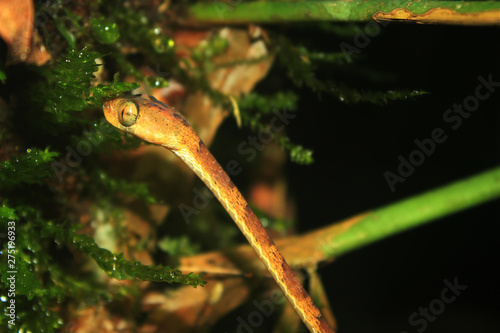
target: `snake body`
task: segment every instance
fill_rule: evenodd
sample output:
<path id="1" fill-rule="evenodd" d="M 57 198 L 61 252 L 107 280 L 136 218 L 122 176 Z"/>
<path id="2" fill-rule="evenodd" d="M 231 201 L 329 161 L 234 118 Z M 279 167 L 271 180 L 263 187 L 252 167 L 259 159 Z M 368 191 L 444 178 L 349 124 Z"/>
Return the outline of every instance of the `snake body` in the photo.
<path id="1" fill-rule="evenodd" d="M 180 113 L 152 97 L 114 98 L 105 102 L 103 108 L 106 119 L 114 126 L 121 130 L 132 134 L 150 143 L 161 145 L 170 150 L 187 164 L 214 194 L 237 225 L 282 290 L 289 301 L 302 320 L 312 332 L 333 332 L 291 269 L 242 195 L 193 129 Z"/>

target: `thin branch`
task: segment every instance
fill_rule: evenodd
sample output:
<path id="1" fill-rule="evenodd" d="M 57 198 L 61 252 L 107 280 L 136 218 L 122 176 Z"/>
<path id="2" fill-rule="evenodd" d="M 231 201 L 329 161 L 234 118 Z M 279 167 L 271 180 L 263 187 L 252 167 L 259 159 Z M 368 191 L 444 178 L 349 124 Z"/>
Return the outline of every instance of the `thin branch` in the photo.
<path id="1" fill-rule="evenodd" d="M 277 240 L 276 244 L 291 267 L 295 269 L 306 268 L 315 268 L 318 263 L 336 258 L 340 255 L 401 232 L 478 205 L 500 197 L 500 167 L 471 177 L 381 208 L 348 219 L 302 235 L 288 237 Z M 262 275 L 267 275 L 265 268 L 252 250 L 247 244 L 229 250 L 206 253 L 190 257 L 182 257 L 180 271 L 195 272 L 206 272 L 216 275 L 245 275 L 250 272 Z"/>
<path id="2" fill-rule="evenodd" d="M 500 197 L 500 168 L 496 168 L 471 177 L 467 179 L 458 181 L 451 184 L 372 211 L 368 215 L 356 222 L 341 234 L 330 236 L 328 240 L 324 239 L 323 251 L 327 257 L 335 257 L 395 234 L 424 224 Z"/>

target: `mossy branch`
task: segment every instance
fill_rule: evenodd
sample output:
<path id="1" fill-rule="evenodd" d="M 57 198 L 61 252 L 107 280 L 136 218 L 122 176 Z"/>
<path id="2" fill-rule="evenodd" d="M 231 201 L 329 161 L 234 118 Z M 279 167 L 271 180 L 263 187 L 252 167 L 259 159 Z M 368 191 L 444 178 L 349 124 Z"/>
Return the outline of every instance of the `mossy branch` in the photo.
<path id="1" fill-rule="evenodd" d="M 248 2 L 240 1 L 220 1 L 216 0 L 209 3 L 199 3 L 189 6 L 186 17 L 186 22 L 199 25 L 204 24 L 267 24 L 278 24 L 294 22 L 316 22 L 321 21 L 344 22 L 364 22 L 372 20 L 372 16 L 378 12 L 389 13 L 396 9 L 406 9 L 416 15 L 421 15 L 432 9 L 441 8 L 449 9 L 461 14 L 472 14 L 484 11 L 500 10 L 500 3 L 492 1 L 418 1 L 396 0 L 383 2 L 379 1 L 368 1 L 362 0 L 344 1 L 252 1 Z M 455 23 L 459 24 L 468 24 L 462 20 Z"/>
<path id="2" fill-rule="evenodd" d="M 117 255 L 105 249 L 98 247 L 94 240 L 85 235 L 74 235 L 72 242 L 76 247 L 94 259 L 102 270 L 111 277 L 119 280 L 130 279 L 137 279 L 147 281 L 187 284 L 194 287 L 203 286 L 206 282 L 201 280 L 201 276 L 192 273 L 185 275 L 178 270 L 165 266 L 154 265 L 146 266 L 136 261 L 127 261 L 121 254 Z"/>
<path id="3" fill-rule="evenodd" d="M 327 81 L 319 79 L 316 74 L 320 61 L 332 63 L 334 65 L 343 65 L 337 53 L 324 53 L 312 52 L 301 46 L 294 45 L 288 40 L 284 38 L 279 38 L 278 45 L 277 60 L 284 68 L 292 82 L 299 88 L 306 86 L 319 95 L 324 94 L 328 94 L 336 97 L 340 101 L 347 104 L 352 104 L 364 102 L 380 105 L 384 105 L 393 101 L 404 100 L 426 94 L 427 92 L 417 89 L 412 90 L 406 89 L 393 89 L 385 91 L 360 90 L 349 86 L 343 82 L 330 80 Z"/>

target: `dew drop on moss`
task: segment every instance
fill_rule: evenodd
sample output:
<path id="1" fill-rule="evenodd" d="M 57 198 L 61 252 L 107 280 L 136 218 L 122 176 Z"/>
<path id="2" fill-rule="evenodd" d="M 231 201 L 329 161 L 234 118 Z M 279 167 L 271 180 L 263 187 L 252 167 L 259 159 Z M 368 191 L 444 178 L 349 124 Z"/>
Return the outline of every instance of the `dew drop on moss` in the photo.
<path id="1" fill-rule="evenodd" d="M 90 23 L 93 34 L 100 43 L 106 44 L 110 44 L 116 42 L 120 36 L 118 27 L 116 23 L 107 21 L 105 18 L 102 17 L 98 18 L 94 18 L 90 20 Z"/>
<path id="2" fill-rule="evenodd" d="M 157 29 L 153 29 L 150 35 L 152 35 L 151 45 L 152 45 L 156 52 L 161 54 L 165 53 L 175 45 L 174 41 L 170 38 L 168 38 L 160 34 L 157 34 L 162 31 L 160 31 L 156 28 Z"/>
<path id="3" fill-rule="evenodd" d="M 154 88 L 163 88 L 168 87 L 168 81 L 161 77 L 149 76 L 150 77 L 146 77 L 145 80 L 146 84 Z"/>

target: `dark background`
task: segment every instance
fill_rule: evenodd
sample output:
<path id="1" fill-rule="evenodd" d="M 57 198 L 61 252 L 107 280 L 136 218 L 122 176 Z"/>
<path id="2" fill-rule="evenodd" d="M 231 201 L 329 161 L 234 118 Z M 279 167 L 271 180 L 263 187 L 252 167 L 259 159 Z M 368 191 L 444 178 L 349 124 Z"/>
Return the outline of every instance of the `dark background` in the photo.
<path id="1" fill-rule="evenodd" d="M 443 119 L 444 112 L 474 93 L 479 83 L 477 77 L 492 74 L 493 80 L 500 82 L 499 62 L 500 30 L 496 28 L 420 25 L 391 23 L 361 51 L 357 69 L 354 65 L 318 68 L 319 78 L 343 81 L 353 86 L 374 90 L 401 89 L 423 89 L 431 94 L 382 106 L 365 103 L 346 105 L 333 96 L 323 94 L 321 99 L 307 88 L 296 89 L 287 81 L 278 79 L 284 75 L 275 67 L 266 80 L 260 83 L 257 90 L 263 92 L 277 87 L 294 89 L 300 94 L 299 115 L 286 129 L 293 141 L 314 150 L 315 163 L 309 167 L 288 163 L 287 172 L 291 196 L 297 201 L 299 233 L 317 228 L 368 210 L 383 206 L 482 172 L 500 164 L 500 87 L 454 131 Z M 321 275 L 341 333 L 360 332 L 498 332 L 500 325 L 500 291 L 498 275 L 500 201 L 496 200 L 438 220 L 349 253 L 319 271 Z M 448 137 L 404 183 L 398 183 L 392 193 L 383 176 L 385 171 L 397 172 L 399 154 L 407 157 L 416 147 L 413 140 L 429 138 L 433 129 L 442 127 Z M 426 327 L 409 324 L 410 315 L 441 296 L 445 278 L 452 283 L 455 278 L 468 288 Z M 315 27 L 305 25 L 285 28 L 280 31 L 296 42 L 304 44 L 316 51 L 338 51 L 342 40 L 354 45 L 352 40 L 335 38 Z M 364 67 L 368 73 L 374 70 L 392 79 L 379 81 L 362 77 Z"/>
<path id="2" fill-rule="evenodd" d="M 289 180 L 298 202 L 300 231 L 342 219 L 363 211 L 382 206 L 500 165 L 500 88 L 481 104 L 478 109 L 454 131 L 442 118 L 445 111 L 475 92 L 479 74 L 486 78 L 491 73 L 494 81 L 500 81 L 499 64 L 499 29 L 493 28 L 428 26 L 391 24 L 362 51 L 364 66 L 397 74 L 399 88 L 420 88 L 432 94 L 383 107 L 366 104 L 346 106 L 326 96 L 321 102 L 305 90 L 301 91 L 300 122 L 291 123 L 290 133 L 294 140 L 314 149 L 316 162 L 311 166 L 303 167 L 289 164 Z M 320 271 L 341 332 L 415 332 L 423 326 L 411 326 L 408 320 L 410 315 L 441 295 L 444 279 L 451 281 L 456 277 L 459 283 L 469 287 L 433 321 L 429 322 L 425 332 L 499 332 L 500 320 L 498 265 L 499 261 L 500 201 L 496 200 L 409 231 L 347 254 Z M 436 127 L 443 128 L 448 137 L 405 182 L 396 184 L 392 193 L 383 176 L 386 170 L 396 173 L 399 155 L 407 156 L 415 147 L 414 140 L 428 138 Z"/>

